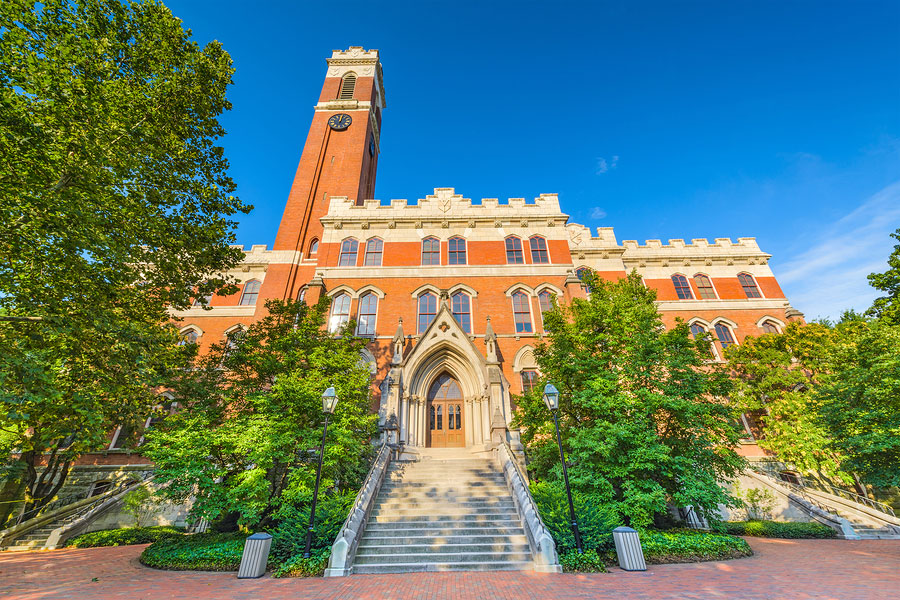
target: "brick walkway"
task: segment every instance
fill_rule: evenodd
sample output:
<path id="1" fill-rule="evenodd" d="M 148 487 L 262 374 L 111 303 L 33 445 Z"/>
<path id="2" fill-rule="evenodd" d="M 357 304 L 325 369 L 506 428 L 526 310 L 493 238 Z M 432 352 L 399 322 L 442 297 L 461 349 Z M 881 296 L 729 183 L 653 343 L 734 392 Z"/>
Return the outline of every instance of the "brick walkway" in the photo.
<path id="1" fill-rule="evenodd" d="M 609 574 L 583 575 L 542 575 L 531 573 L 448 573 L 393 575 L 359 575 L 335 579 L 281 579 L 237 580 L 233 573 L 198 573 L 157 571 L 143 567 L 136 560 L 143 546 L 0 554 L 0 597 L 5 600 L 110 599 L 140 600 L 186 598 L 191 600 L 370 599 L 376 600 L 401 599 L 444 600 L 481 599 L 648 599 L 653 598 L 754 600 L 759 599 L 900 599 L 900 541 L 788 540 L 749 539 L 756 556 L 739 560 L 691 564 L 653 566 L 647 573 L 627 573 L 616 570 Z"/>

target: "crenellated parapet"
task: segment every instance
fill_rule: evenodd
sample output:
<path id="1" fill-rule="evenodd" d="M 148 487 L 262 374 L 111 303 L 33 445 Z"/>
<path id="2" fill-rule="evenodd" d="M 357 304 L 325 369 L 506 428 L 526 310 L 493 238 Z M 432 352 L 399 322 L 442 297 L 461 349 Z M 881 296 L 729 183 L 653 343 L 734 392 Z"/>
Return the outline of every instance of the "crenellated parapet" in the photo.
<path id="1" fill-rule="evenodd" d="M 624 251 L 621 258 L 627 270 L 637 269 L 642 272 L 649 272 L 667 276 L 672 273 L 688 270 L 700 270 L 710 273 L 732 274 L 736 269 L 747 271 L 759 276 L 771 276 L 768 264 L 771 255 L 762 251 L 754 237 L 740 237 L 736 242 L 728 238 L 717 238 L 711 243 L 705 238 L 692 239 L 689 243 L 682 239 L 671 239 L 664 243 L 658 239 L 646 240 L 643 245 L 634 240 L 624 240 L 622 244 Z"/>

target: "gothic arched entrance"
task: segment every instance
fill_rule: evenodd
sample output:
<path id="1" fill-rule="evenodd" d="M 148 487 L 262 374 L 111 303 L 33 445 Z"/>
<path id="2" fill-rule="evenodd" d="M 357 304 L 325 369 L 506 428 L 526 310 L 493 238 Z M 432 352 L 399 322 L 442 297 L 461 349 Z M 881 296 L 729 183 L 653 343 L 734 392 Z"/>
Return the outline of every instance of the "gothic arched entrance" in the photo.
<path id="1" fill-rule="evenodd" d="M 465 447 L 465 437 L 463 417 L 463 410 L 464 402 L 462 392 L 457 381 L 446 373 L 442 373 L 432 384 L 427 394 L 426 413 L 427 434 L 425 443 L 429 447 Z"/>

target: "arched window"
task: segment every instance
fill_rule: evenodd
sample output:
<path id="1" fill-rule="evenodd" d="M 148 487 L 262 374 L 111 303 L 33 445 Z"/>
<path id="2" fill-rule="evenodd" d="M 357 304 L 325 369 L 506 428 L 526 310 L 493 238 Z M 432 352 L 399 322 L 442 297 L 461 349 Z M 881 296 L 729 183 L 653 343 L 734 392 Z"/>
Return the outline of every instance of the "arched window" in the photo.
<path id="1" fill-rule="evenodd" d="M 704 336 L 708 335 L 708 331 L 704 326 L 700 324 L 695 322 L 690 325 L 690 329 L 692 336 L 695 340 L 699 339 Z M 715 357 L 714 349 L 710 341 L 710 345 L 708 349 L 710 355 Z"/>
<path id="2" fill-rule="evenodd" d="M 575 274 L 579 281 L 581 281 L 583 289 L 590 295 L 591 290 L 590 286 L 585 283 L 585 277 L 591 270 L 587 267 L 581 267 L 575 270 Z"/>
<path id="3" fill-rule="evenodd" d="M 753 277 L 749 274 L 745 273 L 739 273 L 738 278 L 747 298 L 763 298 Z"/>
<path id="4" fill-rule="evenodd" d="M 530 308 L 530 302 L 528 297 L 524 292 L 518 291 L 512 294 L 512 301 L 515 325 L 517 333 L 529 333 L 533 331 L 532 326 Z"/>
<path id="5" fill-rule="evenodd" d="M 199 337 L 199 332 L 195 329 L 191 328 L 182 332 L 178 344 L 179 346 L 183 346 L 189 344 L 197 344 Z"/>
<path id="6" fill-rule="evenodd" d="M 341 249 L 339 261 L 339 266 L 355 266 L 357 262 L 358 242 L 355 238 L 348 238 L 343 241 L 341 245 Z"/>
<path id="7" fill-rule="evenodd" d="M 723 350 L 730 346 L 735 344 L 735 340 L 729 326 L 720 322 L 715 325 L 716 335 L 722 346 Z"/>
<path id="8" fill-rule="evenodd" d="M 765 320 L 761 325 L 762 330 L 766 333 L 774 333 L 776 334 L 781 332 L 778 327 L 773 321 L 769 320 Z"/>
<path id="9" fill-rule="evenodd" d="M 331 316 L 329 323 L 329 331 L 336 332 L 345 324 L 349 321 L 351 299 L 349 295 L 343 293 L 338 295 L 333 299 L 332 304 Z"/>
<path id="10" fill-rule="evenodd" d="M 451 311 L 463 330 L 470 335 L 471 332 L 471 317 L 470 298 L 465 292 L 457 292 L 451 296 Z"/>
<path id="11" fill-rule="evenodd" d="M 680 274 L 674 274 L 671 278 L 675 287 L 676 293 L 679 299 L 693 299 L 693 294 L 689 283 L 686 277 Z"/>
<path id="12" fill-rule="evenodd" d="M 297 300 L 298 302 L 302 302 L 305 300 L 305 296 L 307 292 L 307 286 L 303 286 L 299 291 L 298 293 Z"/>
<path id="13" fill-rule="evenodd" d="M 338 99 L 345 100 L 353 99 L 356 80 L 356 74 L 351 72 L 344 75 L 342 80 Z"/>
<path id="14" fill-rule="evenodd" d="M 547 244 L 545 238 L 538 236 L 534 236 L 529 239 L 532 263 L 539 264 L 544 264 L 549 263 L 549 257 L 547 249 Z"/>
<path id="15" fill-rule="evenodd" d="M 366 247 L 364 263 L 367 266 L 382 266 L 383 242 L 380 238 L 371 238 L 366 243 Z"/>
<path id="16" fill-rule="evenodd" d="M 252 306 L 256 304 L 261 283 L 257 280 L 250 280 L 244 284 L 242 293 L 239 304 L 243 306 Z"/>
<path id="17" fill-rule="evenodd" d="M 694 281 L 696 285 L 701 299 L 716 299 L 716 294 L 710 278 L 703 274 L 695 274 Z"/>
<path id="18" fill-rule="evenodd" d="M 524 264 L 524 258 L 521 239 L 517 237 L 512 236 L 506 238 L 505 241 L 506 256 L 507 264 Z"/>
<path id="19" fill-rule="evenodd" d="M 373 293 L 369 293 L 360 298 L 359 303 L 357 331 L 357 335 L 364 336 L 374 336 L 377 313 L 377 296 Z"/>
<path id="20" fill-rule="evenodd" d="M 540 308 L 542 314 L 548 310 L 552 309 L 552 293 L 548 290 L 542 290 L 538 295 L 539 302 Z"/>
<path id="21" fill-rule="evenodd" d="M 537 380 L 537 373 L 534 369 L 521 370 L 521 378 L 523 394 L 527 394 L 533 389 L 536 384 Z"/>
<path id="22" fill-rule="evenodd" d="M 437 310 L 437 297 L 431 293 L 425 293 L 418 297 L 418 333 L 424 333 L 435 317 Z"/>
<path id="23" fill-rule="evenodd" d="M 448 245 L 449 255 L 449 265 L 463 265 L 467 264 L 466 249 L 466 242 L 464 238 L 458 237 L 451 237 Z"/>
<path id="24" fill-rule="evenodd" d="M 309 247 L 309 255 L 313 255 L 317 254 L 319 246 L 319 240 L 317 239 L 313 239 L 310 244 Z"/>
<path id="25" fill-rule="evenodd" d="M 422 265 L 440 265 L 440 243 L 438 239 L 433 237 L 426 237 L 422 243 Z"/>
<path id="26" fill-rule="evenodd" d="M 213 295 L 214 294 L 210 293 L 202 296 L 195 297 L 192 303 L 193 308 L 194 307 L 209 306 Z"/>
<path id="27" fill-rule="evenodd" d="M 245 330 L 242 325 L 237 325 L 225 331 L 225 336 L 226 340 L 225 345 L 225 356 L 228 356 L 236 350 L 246 334 Z"/>

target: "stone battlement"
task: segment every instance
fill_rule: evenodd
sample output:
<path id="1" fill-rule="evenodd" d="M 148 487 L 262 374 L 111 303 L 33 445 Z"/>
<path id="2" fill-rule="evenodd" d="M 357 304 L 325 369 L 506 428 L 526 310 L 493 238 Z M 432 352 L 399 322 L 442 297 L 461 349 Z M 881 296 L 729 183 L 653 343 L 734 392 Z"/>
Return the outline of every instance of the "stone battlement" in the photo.
<path id="1" fill-rule="evenodd" d="M 434 193 L 418 200 L 417 204 L 410 204 L 407 199 L 391 199 L 389 204 L 384 204 L 378 199 L 367 199 L 359 206 L 350 198 L 337 196 L 331 198 L 327 217 L 335 218 L 360 218 L 362 212 L 376 211 L 370 215 L 382 217 L 395 212 L 400 214 L 392 215 L 398 218 L 427 216 L 448 217 L 478 216 L 483 217 L 494 216 L 492 211 L 502 211 L 505 218 L 527 217 L 539 213 L 543 216 L 566 216 L 561 213 L 558 194 L 542 194 L 529 203 L 523 198 L 509 198 L 506 203 L 501 204 L 498 198 L 483 198 L 480 204 L 473 203 L 471 199 L 456 193 L 454 188 L 435 188 Z M 520 214 L 508 214 L 516 211 L 527 211 Z"/>
<path id="2" fill-rule="evenodd" d="M 639 244 L 636 240 L 623 240 L 622 244 L 626 249 L 643 250 L 695 249 L 718 248 L 732 248 L 739 249 L 743 251 L 760 251 L 756 238 L 750 237 L 740 237 L 735 243 L 729 238 L 716 238 L 712 244 L 705 238 L 692 239 L 690 243 L 685 243 L 684 239 L 670 239 L 667 244 L 663 244 L 661 240 L 657 239 L 646 240 L 643 245 Z"/>

